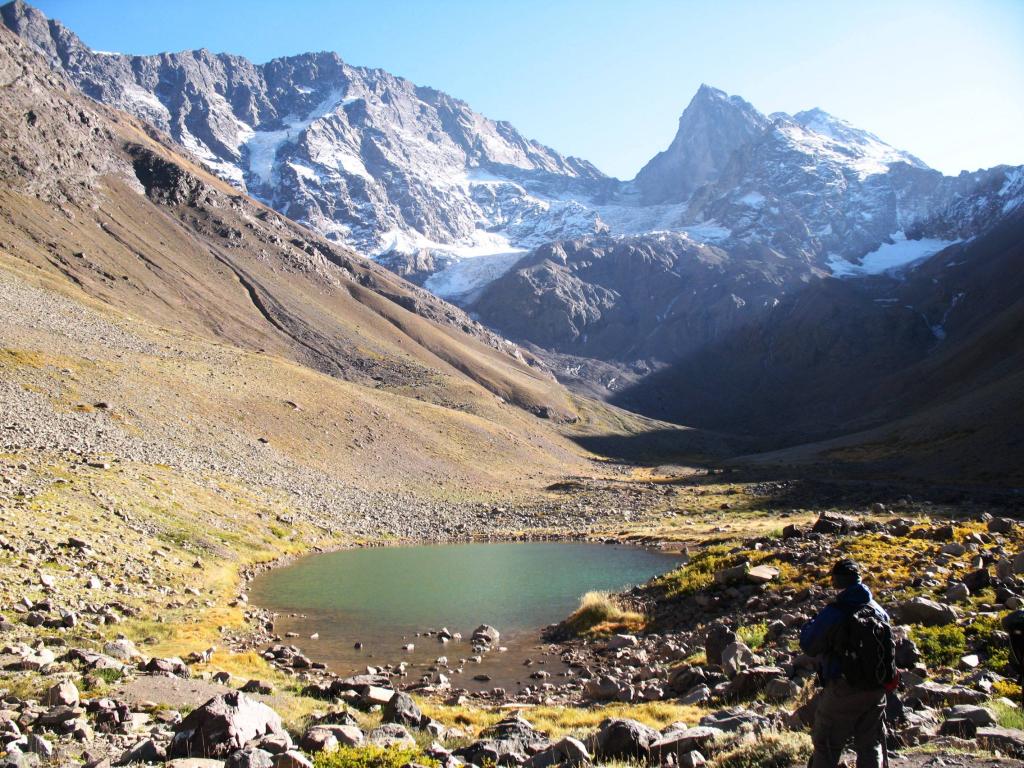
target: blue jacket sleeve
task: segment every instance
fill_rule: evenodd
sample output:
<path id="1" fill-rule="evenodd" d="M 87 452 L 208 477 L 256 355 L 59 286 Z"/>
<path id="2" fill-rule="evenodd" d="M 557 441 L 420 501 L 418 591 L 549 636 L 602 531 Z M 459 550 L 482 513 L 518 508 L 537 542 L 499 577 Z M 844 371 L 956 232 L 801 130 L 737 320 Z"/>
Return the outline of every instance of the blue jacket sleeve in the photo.
<path id="1" fill-rule="evenodd" d="M 834 605 L 828 605 L 817 616 L 803 626 L 800 636 L 800 647 L 807 654 L 811 656 L 819 656 L 826 652 L 826 643 L 830 629 L 839 623 L 843 617 L 842 611 Z"/>

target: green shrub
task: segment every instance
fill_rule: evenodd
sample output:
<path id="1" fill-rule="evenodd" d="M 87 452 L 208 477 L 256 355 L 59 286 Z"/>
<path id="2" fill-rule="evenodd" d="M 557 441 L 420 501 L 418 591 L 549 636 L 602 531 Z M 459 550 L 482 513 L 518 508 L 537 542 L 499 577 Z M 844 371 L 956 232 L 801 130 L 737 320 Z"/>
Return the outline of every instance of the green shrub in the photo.
<path id="1" fill-rule="evenodd" d="M 94 670 L 85 675 L 81 682 L 84 690 L 91 692 L 96 692 L 121 680 L 124 674 L 120 669 L 108 668 Z"/>
<path id="2" fill-rule="evenodd" d="M 342 747 L 330 753 L 319 753 L 314 760 L 315 768 L 398 768 L 409 763 L 414 763 L 432 768 L 440 768 L 438 762 L 422 753 L 419 749 L 393 747 L 387 748 L 376 746 L 363 746 L 361 747 Z"/>
<path id="3" fill-rule="evenodd" d="M 809 735 L 802 733 L 786 732 L 764 734 L 755 741 L 743 743 L 723 752 L 710 761 L 709 768 L 790 768 L 795 765 L 805 765 L 811 755 L 812 747 Z"/>
<path id="4" fill-rule="evenodd" d="M 1001 615 L 978 615 L 966 626 L 964 632 L 971 648 L 977 651 L 986 661 L 986 666 L 996 671 L 1003 671 L 1009 664 L 1009 647 L 1005 639 L 1000 639 L 998 633 L 1002 632 Z"/>
<path id="5" fill-rule="evenodd" d="M 1001 674 L 1014 674 L 1011 665 L 1009 647 L 989 647 L 988 651 L 988 655 L 984 665 L 990 669 Z"/>
<path id="6" fill-rule="evenodd" d="M 97 669 L 92 672 L 93 675 L 108 684 L 112 684 L 120 680 L 124 674 L 122 670 L 114 668 L 106 668 L 102 669 Z"/>
<path id="7" fill-rule="evenodd" d="M 681 568 L 667 574 L 659 579 L 659 583 L 665 588 L 669 596 L 684 596 L 693 594 L 711 585 L 714 579 L 714 574 L 717 570 L 737 564 L 742 558 L 736 554 L 730 554 L 732 547 L 724 545 L 715 545 L 707 548 L 693 555 L 688 563 Z"/>
<path id="8" fill-rule="evenodd" d="M 1019 707 L 1015 707 L 997 700 L 989 703 L 988 706 L 992 711 L 999 726 L 1006 728 L 1019 729 L 1024 729 L 1024 714 Z M 1019 696 L 1019 687 L 1017 693 Z"/>
<path id="9" fill-rule="evenodd" d="M 741 626 L 737 629 L 737 633 L 740 639 L 750 648 L 756 651 L 765 644 L 768 628 L 766 623 L 759 623 L 755 624 Z"/>
<path id="10" fill-rule="evenodd" d="M 967 644 L 964 629 L 955 625 L 947 625 L 936 627 L 929 627 L 917 626 L 912 628 L 911 637 L 916 644 L 927 666 L 931 668 L 946 666 L 955 666 L 959 660 L 967 651 Z"/>

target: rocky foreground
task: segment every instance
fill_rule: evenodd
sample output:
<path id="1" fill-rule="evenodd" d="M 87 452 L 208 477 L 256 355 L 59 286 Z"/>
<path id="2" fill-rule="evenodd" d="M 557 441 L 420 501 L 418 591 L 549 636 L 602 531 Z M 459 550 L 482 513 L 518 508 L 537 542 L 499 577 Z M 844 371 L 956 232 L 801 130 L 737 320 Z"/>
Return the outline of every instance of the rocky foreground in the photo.
<path id="1" fill-rule="evenodd" d="M 569 670 L 552 676 L 539 669 L 520 692 L 460 690 L 447 660 L 417 679 L 398 662 L 352 677 L 337 676 L 274 629 L 274 616 L 246 603 L 243 568 L 220 585 L 216 555 L 205 561 L 173 546 L 153 551 L 123 583 L 101 562 L 114 541 L 91 532 L 49 543 L 43 535 L 64 530 L 43 524 L 40 531 L 3 531 L 0 566 L 20 565 L 5 573 L 0 639 L 0 735 L 5 765 L 104 765 L 281 766 L 420 763 L 430 765 L 574 765 L 628 761 L 669 765 L 795 765 L 806 761 L 814 663 L 796 649 L 798 628 L 830 598 L 823 587 L 829 566 L 839 556 L 856 557 L 870 573 L 870 585 L 898 625 L 902 711 L 893 711 L 890 746 L 899 765 L 1021 765 L 1011 759 L 1024 755 L 1024 719 L 1000 617 L 1024 604 L 1024 531 L 1016 521 L 975 507 L 948 508 L 906 501 L 822 512 L 817 518 L 786 512 L 796 522 L 751 538 L 736 538 L 720 527 L 691 544 L 686 565 L 618 598 L 648 616 L 646 632 L 624 631 L 613 617 L 588 629 L 566 623 L 548 629 L 549 638 Z M 497 629 L 482 626 L 466 642 L 473 653 L 488 654 L 501 642 Z M 674 519 L 650 530 L 675 539 L 680 529 Z M 120 583 L 121 600 L 106 597 Z"/>

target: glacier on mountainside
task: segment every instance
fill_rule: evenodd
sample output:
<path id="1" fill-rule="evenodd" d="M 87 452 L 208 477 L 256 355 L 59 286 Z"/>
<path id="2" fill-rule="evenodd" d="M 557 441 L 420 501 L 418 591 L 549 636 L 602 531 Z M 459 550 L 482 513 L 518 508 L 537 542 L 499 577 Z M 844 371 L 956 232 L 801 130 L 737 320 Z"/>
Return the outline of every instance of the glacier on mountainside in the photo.
<path id="1" fill-rule="evenodd" d="M 907 239 L 905 233 L 901 231 L 891 234 L 892 243 L 884 243 L 873 251 L 864 255 L 857 264 L 835 254 L 829 257 L 827 265 L 834 277 L 853 277 L 893 272 L 916 264 L 960 241 L 929 238 L 914 240 Z"/>

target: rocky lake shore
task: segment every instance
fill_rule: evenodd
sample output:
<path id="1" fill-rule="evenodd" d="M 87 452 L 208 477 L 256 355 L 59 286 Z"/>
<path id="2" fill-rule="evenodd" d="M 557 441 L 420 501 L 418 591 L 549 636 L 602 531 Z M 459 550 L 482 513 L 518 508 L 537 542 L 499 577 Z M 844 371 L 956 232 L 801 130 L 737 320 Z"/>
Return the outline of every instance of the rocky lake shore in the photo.
<path id="1" fill-rule="evenodd" d="M 424 674 L 411 674 L 396 647 L 394 657 L 356 675 L 339 675 L 317 661 L 314 643 L 275 632 L 275 615 L 248 602 L 247 587 L 255 573 L 302 553 L 346 546 L 393 545 L 403 540 L 334 538 L 293 510 L 248 519 L 212 518 L 223 534 L 217 542 L 175 534 L 179 518 L 135 519 L 120 508 L 111 486 L 126 487 L 128 468 L 50 456 L 46 462 L 5 464 L 4 504 L 13 513 L 0 531 L 1 738 L 9 765 L 127 765 L 200 758 L 231 766 L 330 765 L 350 750 L 376 745 L 412 761 L 536 766 L 629 760 L 680 765 L 755 765 L 757 759 L 797 762 L 807 757 L 806 706 L 814 689 L 813 666 L 794 645 L 799 626 L 827 600 L 825 573 L 840 552 L 866 565 L 871 586 L 899 624 L 904 716 L 893 724 L 891 747 L 904 765 L 941 753 L 947 765 L 1009 762 L 1024 749 L 1019 693 L 998 618 L 1024 603 L 1024 533 L 1009 507 L 895 500 L 868 504 L 872 488 L 828 500 L 829 509 L 814 509 L 800 483 L 743 482 L 711 473 L 568 483 L 531 508 L 468 517 L 481 522 L 458 538 L 546 538 L 645 543 L 683 552 L 681 567 L 615 597 L 616 605 L 644 616 L 643 626 L 618 622 L 613 614 L 585 625 L 568 622 L 547 628 L 543 652 L 559 662 L 556 675 L 539 666 L 524 670 L 530 683 L 516 691 L 462 688 L 457 659 L 500 652 L 500 628 L 480 627 L 475 636 L 440 644 L 437 628 L 423 627 L 422 642 L 437 642 L 451 659 Z M 612 510 L 581 528 L 519 527 L 540 509 L 565 502 L 566 487 L 572 487 L 571 505 Z M 35 527 L 18 525 L 17 512 L 38 511 L 44 502 L 54 513 Z M 197 489 L 167 488 L 148 495 L 180 504 Z M 152 490 L 171 477 L 153 469 L 144 481 Z M 248 503 L 269 502 L 255 493 Z"/>

